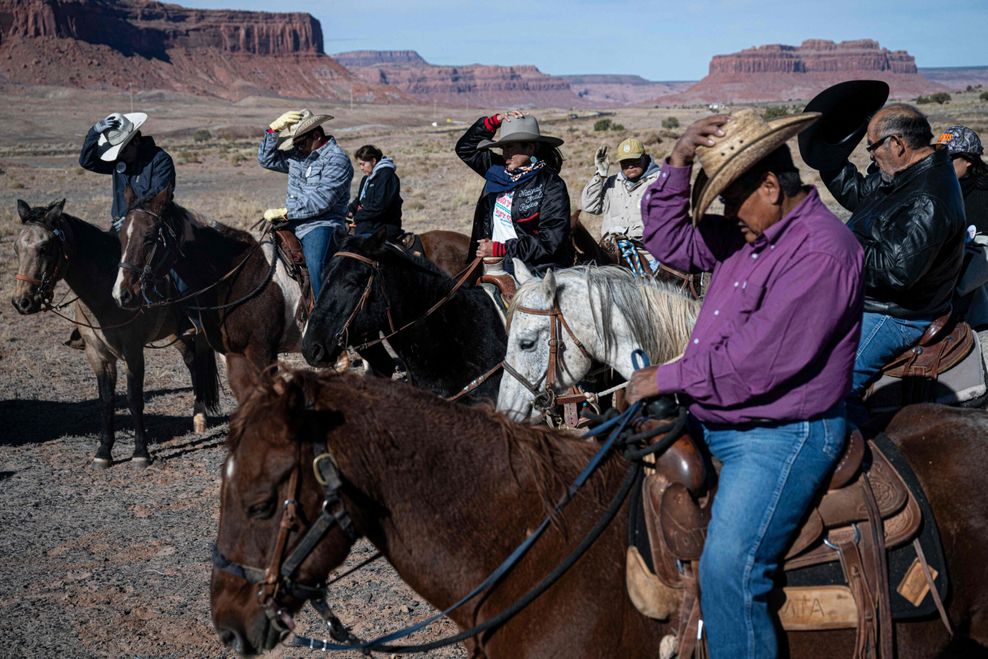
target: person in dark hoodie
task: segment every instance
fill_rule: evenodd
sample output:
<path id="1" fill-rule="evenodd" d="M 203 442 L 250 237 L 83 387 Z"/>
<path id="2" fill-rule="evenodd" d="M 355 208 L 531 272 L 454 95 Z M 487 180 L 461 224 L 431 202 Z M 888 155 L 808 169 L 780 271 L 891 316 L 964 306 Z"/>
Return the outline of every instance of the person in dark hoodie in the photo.
<path id="1" fill-rule="evenodd" d="M 400 193 L 400 182 L 393 159 L 384 155 L 380 149 L 372 145 L 364 145 L 357 150 L 355 155 L 359 169 L 364 175 L 359 185 L 357 196 L 350 202 L 347 215 L 354 223 L 354 234 L 359 235 L 369 235 L 384 227 L 387 240 L 395 240 L 402 232 L 402 199 Z"/>
<path id="2" fill-rule="evenodd" d="M 125 114 L 114 112 L 94 124 L 88 131 L 79 156 L 79 165 L 89 171 L 112 176 L 111 230 L 118 231 L 128 211 L 124 193 L 127 186 L 131 187 L 137 199 L 151 197 L 169 187 L 174 189 L 176 182 L 175 168 L 171 156 L 163 149 L 157 146 L 151 136 L 142 135 L 140 128 L 147 119 L 147 114 L 139 112 Z"/>
<path id="3" fill-rule="evenodd" d="M 967 226 L 975 226 L 977 233 L 988 234 L 988 166 L 982 158 L 984 147 L 977 133 L 966 126 L 953 126 L 946 129 L 937 140 L 938 145 L 945 145 L 960 185 L 965 207 Z"/>
<path id="4" fill-rule="evenodd" d="M 573 263 L 573 250 L 571 242 L 570 205 L 566 183 L 558 176 L 562 166 L 562 156 L 558 149 L 564 140 L 541 134 L 537 120 L 518 111 L 479 118 L 459 139 L 455 148 L 458 157 L 486 181 L 474 215 L 470 256 L 504 257 L 504 270 L 513 274 L 512 258 L 517 258 L 535 273 L 540 275 L 549 269 L 570 267 Z M 501 132 L 499 141 L 492 140 L 499 127 Z M 491 149 L 501 149 L 501 155 Z"/>

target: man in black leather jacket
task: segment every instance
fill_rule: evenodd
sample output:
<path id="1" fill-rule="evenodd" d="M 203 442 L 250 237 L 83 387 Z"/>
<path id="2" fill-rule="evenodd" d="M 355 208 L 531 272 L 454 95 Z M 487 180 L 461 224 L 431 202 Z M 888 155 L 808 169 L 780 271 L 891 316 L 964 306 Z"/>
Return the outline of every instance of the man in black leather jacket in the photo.
<path id="1" fill-rule="evenodd" d="M 948 312 L 963 261 L 965 221 L 963 199 L 947 151 L 930 146 L 933 137 L 928 119 L 914 107 L 904 104 L 889 104 L 873 116 L 867 128 L 868 148 L 873 164 L 865 177 L 849 161 L 837 172 L 820 172 L 829 190 L 852 215 L 847 225 L 864 247 L 865 302 L 861 336 L 852 384 L 851 403 L 857 402 L 885 363 L 917 341 L 932 320 Z M 859 405 L 848 413 L 862 421 Z"/>

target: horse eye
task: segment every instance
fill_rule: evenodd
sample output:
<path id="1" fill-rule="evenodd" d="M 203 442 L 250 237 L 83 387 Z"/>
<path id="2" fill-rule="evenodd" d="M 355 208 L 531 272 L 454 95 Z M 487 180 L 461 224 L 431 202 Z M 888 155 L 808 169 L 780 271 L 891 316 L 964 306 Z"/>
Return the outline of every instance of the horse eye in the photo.
<path id="1" fill-rule="evenodd" d="M 528 339 L 521 339 L 519 343 L 520 349 L 528 351 L 533 350 L 535 346 L 535 341 Z"/>
<path id="2" fill-rule="evenodd" d="M 268 518 L 272 516 L 275 510 L 275 500 L 273 497 L 264 501 L 249 506 L 247 510 L 248 517 L 255 518 Z"/>

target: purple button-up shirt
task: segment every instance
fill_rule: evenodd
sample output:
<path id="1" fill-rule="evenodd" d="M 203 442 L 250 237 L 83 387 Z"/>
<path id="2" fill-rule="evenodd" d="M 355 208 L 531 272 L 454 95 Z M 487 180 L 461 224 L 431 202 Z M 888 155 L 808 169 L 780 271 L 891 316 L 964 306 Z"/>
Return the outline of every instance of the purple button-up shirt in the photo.
<path id="1" fill-rule="evenodd" d="M 862 250 L 852 233 L 826 208 L 813 187 L 800 204 L 750 244 L 745 242 L 736 223 L 707 214 L 695 228 L 689 217 L 690 168 L 671 167 L 667 162 L 642 199 L 645 246 L 659 261 L 684 272 L 712 271 L 712 278 L 690 339 L 682 358 L 659 367 L 656 381 L 661 392 L 686 394 L 692 414 L 702 422 L 732 424 L 766 420 L 783 421 L 806 420 L 827 410 L 848 393 L 860 333 L 863 299 L 862 278 Z"/>

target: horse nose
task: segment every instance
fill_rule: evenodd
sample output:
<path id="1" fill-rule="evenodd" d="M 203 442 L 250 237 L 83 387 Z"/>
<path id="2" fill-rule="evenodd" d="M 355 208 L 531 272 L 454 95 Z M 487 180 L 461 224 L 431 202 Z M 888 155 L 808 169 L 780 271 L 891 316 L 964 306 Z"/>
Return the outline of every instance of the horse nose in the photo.
<path id="1" fill-rule="evenodd" d="M 128 289 L 123 289 L 120 293 L 119 301 L 121 307 L 128 307 L 132 305 L 134 301 L 134 296 L 132 292 Z"/>
<path id="2" fill-rule="evenodd" d="M 218 632 L 221 641 L 225 647 L 229 648 L 238 654 L 244 654 L 244 644 L 242 635 L 237 631 L 225 628 L 220 628 Z"/>
<path id="3" fill-rule="evenodd" d="M 18 297 L 14 296 L 11 300 L 12 304 L 19 313 L 24 314 L 30 310 L 31 302 L 30 298 L 28 296 L 24 296 Z"/>
<path id="4" fill-rule="evenodd" d="M 326 351 L 321 342 L 317 341 L 311 341 L 308 348 L 305 352 L 305 356 L 310 365 L 317 366 L 325 363 Z"/>

